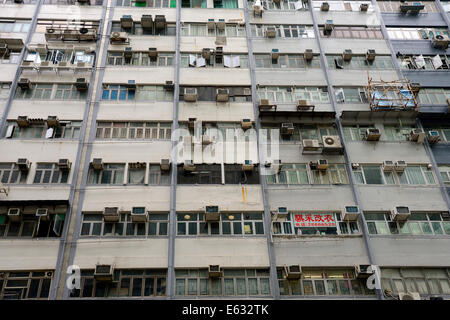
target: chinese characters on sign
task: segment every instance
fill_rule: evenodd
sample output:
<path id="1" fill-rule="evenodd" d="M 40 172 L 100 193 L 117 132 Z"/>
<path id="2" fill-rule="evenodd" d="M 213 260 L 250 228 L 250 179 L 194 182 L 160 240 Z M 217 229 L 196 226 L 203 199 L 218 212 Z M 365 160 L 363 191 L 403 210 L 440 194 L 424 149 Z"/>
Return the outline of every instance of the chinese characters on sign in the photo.
<path id="1" fill-rule="evenodd" d="M 311 213 L 298 213 L 294 215 L 295 223 L 295 227 L 336 227 L 336 224 L 334 214 Z"/>

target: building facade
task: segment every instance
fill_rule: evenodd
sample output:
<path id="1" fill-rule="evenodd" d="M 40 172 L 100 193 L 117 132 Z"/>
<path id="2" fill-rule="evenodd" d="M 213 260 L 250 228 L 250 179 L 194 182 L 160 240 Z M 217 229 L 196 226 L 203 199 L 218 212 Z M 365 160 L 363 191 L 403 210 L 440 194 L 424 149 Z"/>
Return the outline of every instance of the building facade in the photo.
<path id="1" fill-rule="evenodd" d="M 450 298 L 450 54 L 449 44 L 450 6 L 448 1 L 403 2 L 399 1 L 180 0 L 1 0 L 0 27 L 0 182 L 0 299 L 200 299 L 258 298 L 265 299 L 428 299 L 435 296 Z"/>

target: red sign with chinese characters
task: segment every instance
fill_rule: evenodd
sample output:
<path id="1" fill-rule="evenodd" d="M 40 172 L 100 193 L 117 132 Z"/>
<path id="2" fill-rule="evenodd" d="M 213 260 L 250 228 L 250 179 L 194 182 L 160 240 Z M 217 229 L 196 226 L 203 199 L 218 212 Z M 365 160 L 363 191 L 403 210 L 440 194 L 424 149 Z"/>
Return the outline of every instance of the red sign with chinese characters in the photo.
<path id="1" fill-rule="evenodd" d="M 334 214 L 311 213 L 295 213 L 294 216 L 294 222 L 296 227 L 336 227 L 336 223 L 335 219 Z"/>

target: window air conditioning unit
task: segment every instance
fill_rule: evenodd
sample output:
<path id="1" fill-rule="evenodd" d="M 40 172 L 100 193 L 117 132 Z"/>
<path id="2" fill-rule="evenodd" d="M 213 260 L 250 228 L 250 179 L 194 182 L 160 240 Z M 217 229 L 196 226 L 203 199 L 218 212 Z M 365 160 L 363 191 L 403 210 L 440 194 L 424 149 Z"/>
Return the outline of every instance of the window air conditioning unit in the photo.
<path id="1" fill-rule="evenodd" d="M 148 214 L 146 208 L 147 207 L 133 207 L 131 213 L 131 219 L 133 223 L 138 222 L 147 222 L 148 218 Z"/>
<path id="2" fill-rule="evenodd" d="M 17 161 L 17 166 L 18 166 L 20 171 L 22 171 L 27 172 L 30 168 L 31 164 L 29 160 L 25 158 L 19 158 Z"/>
<path id="3" fill-rule="evenodd" d="M 304 59 L 308 61 L 312 60 L 313 58 L 313 50 L 311 49 L 305 49 L 304 55 Z"/>
<path id="4" fill-rule="evenodd" d="M 427 138 L 428 142 L 432 144 L 437 143 L 439 140 L 440 142 L 440 135 L 438 131 L 435 131 L 431 130 L 433 131 L 428 131 Z"/>
<path id="5" fill-rule="evenodd" d="M 163 171 L 169 171 L 170 169 L 170 160 L 168 159 L 161 159 L 160 164 L 160 170 Z"/>
<path id="6" fill-rule="evenodd" d="M 131 15 L 123 15 L 121 19 L 120 20 L 120 24 L 122 28 L 132 28 L 133 26 L 133 19 Z"/>
<path id="7" fill-rule="evenodd" d="M 256 0 L 252 7 L 255 15 L 260 15 L 262 16 L 263 11 L 264 11 L 260 1 Z"/>
<path id="8" fill-rule="evenodd" d="M 156 15 L 155 18 L 154 23 L 155 21 L 155 28 L 158 30 L 165 29 L 166 25 L 166 20 L 165 15 Z"/>
<path id="9" fill-rule="evenodd" d="M 55 127 L 59 126 L 59 120 L 57 116 L 48 116 L 47 121 L 47 126 L 50 127 Z"/>
<path id="10" fill-rule="evenodd" d="M 299 265 L 291 265 L 285 267 L 285 272 L 287 279 L 300 279 L 302 272 L 301 266 Z"/>
<path id="11" fill-rule="evenodd" d="M 333 20 L 327 20 L 324 26 L 325 31 L 331 32 L 333 30 L 334 26 Z"/>
<path id="12" fill-rule="evenodd" d="M 416 2 L 411 2 L 401 1 L 400 6 L 400 10 L 402 13 L 406 13 L 409 11 L 413 13 L 417 13 L 421 11 L 420 10 L 424 9 L 424 5 L 420 2 L 414 1 Z"/>
<path id="13" fill-rule="evenodd" d="M 407 166 L 407 163 L 404 161 L 402 160 L 400 160 L 395 162 L 395 171 L 402 172 L 404 171 Z"/>
<path id="14" fill-rule="evenodd" d="M 435 35 L 433 38 L 433 44 L 435 48 L 439 48 L 440 49 L 445 50 L 448 48 L 450 41 L 450 40 L 449 36 L 445 35 Z"/>
<path id="15" fill-rule="evenodd" d="M 25 78 L 21 78 L 18 83 L 18 87 L 19 86 L 21 90 L 29 90 L 31 86 L 31 81 L 29 79 Z"/>
<path id="16" fill-rule="evenodd" d="M 322 2 L 321 7 L 321 11 L 329 11 L 329 6 L 328 2 Z"/>
<path id="17" fill-rule="evenodd" d="M 356 265 L 355 268 L 355 274 L 358 279 L 364 279 L 369 277 L 374 274 L 375 271 L 370 268 L 370 265 Z"/>
<path id="18" fill-rule="evenodd" d="M 188 171 L 191 172 L 195 170 L 195 166 L 192 160 L 185 160 L 184 163 L 183 167 L 184 171 Z"/>
<path id="19" fill-rule="evenodd" d="M 381 136 L 380 130 L 377 128 L 367 128 L 365 134 L 365 140 L 370 141 L 379 141 Z"/>
<path id="20" fill-rule="evenodd" d="M 110 42 L 113 44 L 119 43 L 123 43 L 127 42 L 128 39 L 127 34 L 126 32 L 113 32 L 111 33 Z"/>
<path id="21" fill-rule="evenodd" d="M 344 50 L 344 51 L 342 56 L 344 61 L 351 61 L 352 57 L 352 51 L 351 49 L 348 49 Z"/>
<path id="22" fill-rule="evenodd" d="M 215 20 L 211 18 L 212 19 L 208 19 L 207 24 L 207 26 L 208 30 L 214 30 L 215 28 Z"/>
<path id="23" fill-rule="evenodd" d="M 165 84 L 163 85 L 163 89 L 169 91 L 173 91 L 174 89 L 174 85 L 173 81 L 165 81 Z"/>
<path id="24" fill-rule="evenodd" d="M 133 55 L 132 50 L 132 48 L 130 47 L 126 47 L 124 51 L 124 58 L 129 59 L 131 59 Z"/>
<path id="25" fill-rule="evenodd" d="M 327 170 L 329 166 L 328 161 L 325 159 L 320 159 L 319 161 L 318 159 L 317 165 L 317 169 L 320 170 Z"/>
<path id="26" fill-rule="evenodd" d="M 195 88 L 184 88 L 184 101 L 189 102 L 196 102 L 197 100 L 197 89 Z"/>
<path id="27" fill-rule="evenodd" d="M 153 22 L 152 15 L 148 15 L 146 14 L 141 16 L 141 25 L 143 29 L 152 29 L 153 27 Z"/>
<path id="28" fill-rule="evenodd" d="M 374 61 L 376 56 L 376 52 L 375 49 L 369 49 L 366 53 L 366 60 L 369 61 Z"/>
<path id="29" fill-rule="evenodd" d="M 399 293 L 399 300 L 421 300 L 420 293 L 416 292 L 408 292 L 406 293 L 403 292 Z"/>
<path id="30" fill-rule="evenodd" d="M 260 99 L 259 101 L 258 108 L 259 106 L 259 111 L 270 110 L 272 110 L 273 106 L 273 104 L 271 104 L 270 100 L 266 99 Z"/>
<path id="31" fill-rule="evenodd" d="M 417 129 L 412 129 L 410 132 L 410 141 L 413 141 L 419 143 L 423 143 L 425 138 L 425 132 L 421 129 L 415 128 Z"/>
<path id="32" fill-rule="evenodd" d="M 348 221 L 356 221 L 358 218 L 360 214 L 359 208 L 356 206 L 345 206 L 343 212 L 343 220 Z"/>
<path id="33" fill-rule="evenodd" d="M 242 170 L 245 171 L 252 171 L 254 167 L 254 166 L 251 160 L 245 160 L 243 165 L 242 166 Z"/>
<path id="34" fill-rule="evenodd" d="M 208 270 L 208 274 L 210 278 L 219 278 L 223 276 L 223 272 L 221 270 L 219 265 L 209 265 Z"/>
<path id="35" fill-rule="evenodd" d="M 103 165 L 102 158 L 94 158 L 91 164 L 92 164 L 93 169 L 97 170 L 101 170 L 103 169 Z"/>
<path id="36" fill-rule="evenodd" d="M 85 78 L 77 78 L 76 81 L 75 85 L 78 91 L 84 91 L 88 89 L 88 84 Z"/>
<path id="37" fill-rule="evenodd" d="M 351 163 L 351 165 L 352 169 L 357 170 L 360 168 L 360 164 L 358 163 Z"/>
<path id="38" fill-rule="evenodd" d="M 409 208 L 405 206 L 398 206 L 394 208 L 394 209 L 391 213 L 391 219 L 394 221 L 405 221 L 409 218 L 411 214 Z"/>
<path id="39" fill-rule="evenodd" d="M 94 278 L 95 280 L 100 281 L 112 281 L 113 279 L 113 275 L 114 269 L 113 265 L 103 265 L 97 264 L 95 267 Z"/>
<path id="40" fill-rule="evenodd" d="M 150 47 L 148 53 L 149 57 L 154 59 L 158 57 L 158 53 L 157 48 L 153 47 L 151 49 Z"/>
<path id="41" fill-rule="evenodd" d="M 7 51 L 8 53 L 8 45 L 5 43 L 0 43 L 0 54 L 2 55 L 6 53 Z"/>
<path id="42" fill-rule="evenodd" d="M 276 28 L 273 26 L 267 26 L 265 29 L 265 33 L 267 38 L 275 38 L 276 36 Z"/>
<path id="43" fill-rule="evenodd" d="M 205 209 L 205 221 L 208 222 L 215 222 L 220 220 L 220 216 L 219 207 L 217 206 L 206 206 Z"/>
<path id="44" fill-rule="evenodd" d="M 273 214 L 272 220 L 275 221 L 285 221 L 289 214 L 287 207 L 278 207 L 277 212 L 276 210 Z"/>
<path id="45" fill-rule="evenodd" d="M 105 222 L 119 222 L 120 218 L 119 209 L 118 207 L 105 207 L 103 213 L 103 218 Z"/>
<path id="46" fill-rule="evenodd" d="M 35 215 L 39 218 L 44 221 L 49 220 L 48 208 L 38 208 L 36 211 Z"/>
<path id="47" fill-rule="evenodd" d="M 220 88 L 216 90 L 216 101 L 219 102 L 228 102 L 229 100 L 229 90 L 227 89 L 220 89 Z"/>
<path id="48" fill-rule="evenodd" d="M 21 210 L 18 208 L 9 208 L 7 213 L 8 219 L 14 222 L 20 221 L 21 217 Z"/>
<path id="49" fill-rule="evenodd" d="M 318 151 L 320 148 L 319 140 L 315 139 L 304 139 L 302 140 L 303 150 L 306 151 Z"/>
<path id="50" fill-rule="evenodd" d="M 16 121 L 17 125 L 20 127 L 28 127 L 30 124 L 30 120 L 29 122 L 28 116 L 18 116 L 17 120 Z"/>
<path id="51" fill-rule="evenodd" d="M 281 134 L 284 135 L 293 135 L 294 133 L 294 127 L 293 123 L 282 123 L 281 126 Z"/>
<path id="52" fill-rule="evenodd" d="M 276 48 L 272 49 L 271 54 L 271 59 L 273 60 L 277 60 L 279 55 L 279 49 L 274 49 Z"/>
<path id="53" fill-rule="evenodd" d="M 71 161 L 70 163 L 69 159 L 59 159 L 58 164 L 59 169 L 62 171 L 69 171 L 71 167 Z"/>
<path id="54" fill-rule="evenodd" d="M 265 161 L 264 166 L 269 168 L 273 168 L 277 169 L 278 173 L 282 168 L 282 165 L 281 160 L 277 159 L 270 161 Z"/>
<path id="55" fill-rule="evenodd" d="M 252 121 L 249 119 L 242 119 L 241 122 L 241 126 L 243 130 L 244 128 L 244 130 L 252 128 Z"/>
<path id="56" fill-rule="evenodd" d="M 382 169 L 384 172 L 393 171 L 395 169 L 395 165 L 393 161 L 387 160 L 389 161 L 383 161 L 382 168 Z"/>
<path id="57" fill-rule="evenodd" d="M 323 151 L 324 152 L 339 152 L 343 150 L 343 147 L 340 140 L 339 136 L 324 135 L 323 137 L 322 135 Z"/>
<path id="58" fill-rule="evenodd" d="M 360 5 L 360 11 L 365 12 L 367 12 L 369 7 L 369 4 L 368 3 L 364 3 Z"/>
<path id="59" fill-rule="evenodd" d="M 221 31 L 225 30 L 225 19 L 219 19 L 217 23 L 217 29 Z"/>
<path id="60" fill-rule="evenodd" d="M 209 48 L 203 48 L 202 51 L 202 56 L 205 60 L 209 61 L 211 57 L 212 53 L 213 55 L 214 50 Z"/>

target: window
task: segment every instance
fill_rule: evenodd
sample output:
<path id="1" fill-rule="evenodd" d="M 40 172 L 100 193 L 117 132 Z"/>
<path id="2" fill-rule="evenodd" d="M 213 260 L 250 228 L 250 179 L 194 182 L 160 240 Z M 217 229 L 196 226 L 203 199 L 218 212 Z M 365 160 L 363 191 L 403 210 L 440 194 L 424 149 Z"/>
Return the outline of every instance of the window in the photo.
<path id="1" fill-rule="evenodd" d="M 207 1 L 205 0 L 182 0 L 182 8 L 207 8 Z"/>
<path id="2" fill-rule="evenodd" d="M 143 237 L 150 236 L 167 236 L 168 232 L 168 213 L 148 213 L 148 221 L 140 223 L 132 222 L 130 213 L 121 213 L 120 215 L 119 222 L 105 222 L 103 218 L 103 214 L 83 213 L 83 220 L 80 235 L 83 237 L 87 236 L 106 237 L 134 237 L 139 236 Z"/>
<path id="3" fill-rule="evenodd" d="M 20 271 L 16 272 L 4 272 L 4 277 L 0 281 L 0 300 L 13 300 L 36 299 L 48 299 L 53 275 L 53 271 Z"/>
<path id="4" fill-rule="evenodd" d="M 403 172 L 397 171 L 382 171 L 380 165 L 361 165 L 359 169 L 353 169 L 357 183 L 362 184 L 399 184 L 406 185 L 404 184 L 419 185 L 432 185 L 436 184 L 434 175 L 431 169 L 428 169 L 426 165 L 408 165 Z"/>
<path id="5" fill-rule="evenodd" d="M 193 86 L 189 87 L 181 86 L 180 89 L 180 95 L 179 97 L 180 101 L 184 101 L 184 88 L 197 88 L 197 101 L 216 101 L 217 88 L 228 89 L 229 93 L 229 102 L 252 102 L 251 95 L 251 87 L 212 87 L 208 86 L 194 87 Z"/>
<path id="6" fill-rule="evenodd" d="M 446 269 L 430 268 L 417 269 L 409 268 L 381 268 L 381 279 L 382 289 L 392 291 L 393 294 L 412 292 L 417 292 L 420 294 L 450 294 L 450 281 L 448 273 Z"/>
<path id="7" fill-rule="evenodd" d="M 277 60 L 272 60 L 271 56 L 267 54 L 255 54 L 255 64 L 256 68 L 293 68 L 297 69 L 316 68 L 320 68 L 320 60 L 318 55 L 313 56 L 313 59 L 309 60 L 305 60 L 303 55 L 290 54 L 286 55 L 279 55 Z"/>
<path id="8" fill-rule="evenodd" d="M 238 1 L 236 0 L 214 0 L 214 8 L 234 9 L 237 9 L 238 7 Z"/>
<path id="9" fill-rule="evenodd" d="M 124 174 L 125 164 L 104 164 L 102 170 L 97 170 L 91 167 L 89 168 L 88 179 L 88 184 L 124 184 Z"/>
<path id="10" fill-rule="evenodd" d="M 265 37 L 265 31 L 268 26 L 272 26 L 276 28 L 276 37 L 283 38 L 311 38 L 309 39 L 315 38 L 313 26 L 295 25 L 270 25 L 254 24 L 250 24 L 252 37 Z"/>
<path id="11" fill-rule="evenodd" d="M 21 221 L 13 221 L 9 220 L 7 215 L 0 215 L 0 238 L 4 237 L 7 238 L 17 237 L 26 238 L 33 238 L 37 237 L 41 238 L 52 237 L 60 237 L 64 223 L 65 218 L 65 214 L 49 214 L 47 219 L 39 219 L 34 213 L 35 211 L 31 210 L 32 214 L 28 214 L 22 213 Z"/>
<path id="12" fill-rule="evenodd" d="M 385 125 L 384 128 L 386 136 L 386 140 L 391 141 L 409 141 L 409 139 L 410 131 L 416 127 L 412 125 L 408 126 L 404 125 L 394 126 L 389 126 Z"/>
<path id="13" fill-rule="evenodd" d="M 181 62 L 180 67 L 188 68 L 189 67 L 194 67 L 217 68 L 222 68 L 226 67 L 237 68 L 237 67 L 242 68 L 248 68 L 248 55 L 240 54 L 225 54 L 223 59 L 219 58 L 216 59 L 212 56 L 209 61 L 204 61 L 199 59 L 203 59 L 201 54 L 193 53 L 181 53 Z M 235 63 L 228 65 L 224 61 L 228 60 Z"/>
<path id="14" fill-rule="evenodd" d="M 82 122 L 80 121 L 60 121 L 60 126 L 48 128 L 45 123 L 39 124 L 34 124 L 27 127 L 20 127 L 16 125 L 16 121 L 8 121 L 6 126 L 14 126 L 14 130 L 12 138 L 31 139 L 78 139 L 80 133 Z"/>
<path id="15" fill-rule="evenodd" d="M 9 97 L 10 89 L 10 83 L 0 83 L 0 98 L 1 100 L 6 99 Z"/>
<path id="16" fill-rule="evenodd" d="M 341 55 L 326 55 L 327 62 L 330 69 L 392 69 L 394 68 L 391 57 L 387 56 L 377 55 L 374 61 L 370 61 L 366 60 L 365 56 L 357 56 L 353 55 L 350 61 L 345 61 Z"/>
<path id="17" fill-rule="evenodd" d="M 134 100 L 135 98 L 135 90 L 130 90 L 127 85 L 103 85 L 102 101 L 103 100 L 115 100 L 113 101 L 122 100 Z"/>
<path id="18" fill-rule="evenodd" d="M 343 133 L 346 141 L 363 141 L 365 136 L 366 130 L 369 128 L 373 128 L 376 126 L 372 125 L 361 125 L 357 124 L 359 125 L 353 125 L 349 126 L 349 125 L 343 127 Z"/>
<path id="19" fill-rule="evenodd" d="M 334 38 L 338 38 L 361 39 L 383 39 L 383 37 L 380 27 L 351 26 L 335 26 L 331 32 L 325 32 L 324 27 L 320 26 L 319 28 L 321 37 Z"/>
<path id="20" fill-rule="evenodd" d="M 15 98 L 18 99 L 47 100 L 85 100 L 87 96 L 87 91 L 78 91 L 74 85 L 70 84 L 31 84 L 30 89 L 28 90 L 23 90 L 19 87 L 17 88 Z"/>
<path id="21" fill-rule="evenodd" d="M 278 283 L 280 291 L 280 295 L 313 295 L 318 296 L 333 295 L 348 296 L 373 295 L 376 293 L 368 289 L 365 283 L 366 279 L 357 279 L 353 270 L 349 269 L 302 269 L 302 274 L 300 279 L 287 280 L 286 271 L 284 267 L 278 267 L 277 270 Z"/>
<path id="22" fill-rule="evenodd" d="M 23 171 L 19 170 L 19 169 L 16 163 L 0 163 L 0 179 L 1 183 L 5 184 L 16 183 L 26 183 L 28 172 Z"/>
<path id="23" fill-rule="evenodd" d="M 206 222 L 204 213 L 177 213 L 177 235 L 259 235 L 264 235 L 263 217 L 263 213 L 229 213 L 223 214 L 225 213 L 220 214 L 220 221 L 216 222 Z"/>
<path id="24" fill-rule="evenodd" d="M 180 296 L 207 296 L 251 296 L 270 295 L 269 273 L 269 269 L 223 269 L 223 277 L 219 278 L 209 278 L 207 269 L 177 269 L 175 272 L 175 295 Z"/>
<path id="25" fill-rule="evenodd" d="M 245 27 L 237 24 L 226 24 L 224 30 L 219 30 L 217 27 L 213 29 L 208 29 L 206 23 L 181 23 L 181 36 L 196 36 L 207 37 L 205 36 L 213 37 L 217 36 L 236 37 L 245 37 Z"/>
<path id="26" fill-rule="evenodd" d="M 282 168 L 276 175 L 266 175 L 266 180 L 268 184 L 348 184 L 348 178 L 344 164 L 329 164 L 329 168 L 325 171 L 319 170 L 311 170 L 307 164 L 283 164 Z"/>
<path id="27" fill-rule="evenodd" d="M 398 58 L 399 63 L 401 68 L 405 69 L 422 70 L 445 70 L 450 69 L 450 58 L 446 55 L 424 56 L 423 55 L 417 56 L 412 56 L 400 55 Z"/>
<path id="28" fill-rule="evenodd" d="M 400 234 L 419 235 L 450 235 L 450 221 L 448 218 L 444 218 L 440 213 L 411 213 L 411 215 L 407 221 L 399 221 L 399 222 L 391 220 L 390 214 L 385 213 L 364 213 L 365 215 L 367 226 L 370 234 L 376 234 L 387 235 L 392 234 L 396 235 Z"/>
<path id="29" fill-rule="evenodd" d="M 294 212 L 290 212 L 284 220 L 280 218 L 276 221 L 272 221 L 272 231 L 274 235 L 318 235 L 323 236 L 327 235 L 350 234 L 360 234 L 360 233 L 357 221 L 347 221 L 341 220 L 340 214 L 332 213 L 314 213 Z M 302 226 L 302 221 L 307 223 Z"/>
<path id="30" fill-rule="evenodd" d="M 158 57 L 155 59 L 151 59 L 148 54 L 148 52 L 133 52 L 131 58 L 124 58 L 124 51 L 116 52 L 112 51 L 108 51 L 108 55 L 107 64 L 113 66 L 121 66 L 125 65 L 130 66 L 139 66 L 160 67 L 164 67 L 173 66 L 174 58 L 174 54 L 170 53 L 158 53 Z"/>
<path id="31" fill-rule="evenodd" d="M 386 27 L 388 35 L 391 40 L 419 40 L 432 39 L 436 35 L 446 35 L 448 38 L 449 33 L 447 28 L 410 28 L 390 27 Z"/>
<path id="32" fill-rule="evenodd" d="M 141 23 L 134 20 L 132 28 L 122 28 L 120 21 L 112 22 L 112 27 L 111 32 L 125 32 L 131 35 L 138 35 L 140 36 L 145 35 L 156 36 L 154 35 L 163 36 L 175 36 L 176 30 L 176 24 L 174 23 L 167 22 L 165 29 L 156 29 L 152 28 L 150 29 L 146 29 L 142 28 Z M 169 0 L 174 1 L 176 0 Z M 154 1 L 160 1 L 156 0 Z"/>
<path id="33" fill-rule="evenodd" d="M 80 289 L 75 289 L 71 291 L 70 296 L 72 298 L 113 297 L 136 297 L 159 296 L 164 296 L 166 293 L 166 278 L 167 270 L 157 269 L 114 269 L 113 282 L 105 282 L 94 280 L 94 270 L 81 270 L 81 282 Z"/>
<path id="34" fill-rule="evenodd" d="M 398 1 L 377 1 L 377 3 L 379 7 L 381 12 L 394 13 L 400 13 L 400 7 L 401 1 L 397 0 Z M 440 11 L 439 10 L 435 4 L 434 1 L 421 1 L 422 5 L 426 7 L 419 12 L 423 13 L 437 13 Z"/>
<path id="35" fill-rule="evenodd" d="M 305 11 L 309 9 L 308 3 L 302 2 L 297 1 L 299 0 L 293 0 L 281 1 L 278 3 L 276 3 L 271 0 L 262 0 L 261 5 L 263 6 L 264 10 L 298 10 Z M 255 2 L 250 0 L 249 2 L 248 0 L 248 7 L 251 8 L 254 3 Z"/>
<path id="36" fill-rule="evenodd" d="M 268 99 L 272 102 L 277 103 L 296 103 L 297 100 L 306 100 L 309 102 L 325 103 L 329 103 L 329 99 L 328 92 L 326 87 L 318 88 L 320 87 L 297 87 L 293 88 L 289 87 L 263 87 L 259 86 L 257 90 L 258 90 L 258 99 Z"/>
<path id="37" fill-rule="evenodd" d="M 345 88 L 335 88 L 335 92 L 336 100 L 339 103 L 369 103 L 365 88 L 352 88 L 349 87 Z"/>
<path id="38" fill-rule="evenodd" d="M 147 1 L 140 0 L 142 1 L 136 0 L 116 0 L 116 6 L 120 7 L 121 6 L 143 7 L 162 8 L 175 8 L 176 6 L 176 0 L 145 0 Z"/>
<path id="39" fill-rule="evenodd" d="M 368 4 L 369 6 L 367 10 L 367 12 L 374 12 L 374 10 L 370 1 L 339 1 L 331 0 L 333 1 L 328 1 L 329 7 L 329 11 L 347 11 L 360 12 L 360 5 L 363 4 Z M 316 1 L 316 0 L 312 2 L 313 4 L 313 9 L 316 11 L 320 11 L 323 1 Z"/>
<path id="40" fill-rule="evenodd" d="M 146 139 L 169 140 L 171 139 L 171 123 L 157 122 L 97 122 L 96 137 L 98 139 Z"/>
<path id="41" fill-rule="evenodd" d="M 56 163 L 38 163 L 36 169 L 35 175 L 33 183 L 68 183 L 69 171 L 61 171 Z"/>
<path id="42" fill-rule="evenodd" d="M 27 33 L 29 30 L 29 26 L 30 28 L 31 21 L 23 20 L 7 20 L 1 21 L 0 19 L 0 33 Z"/>
<path id="43" fill-rule="evenodd" d="M 142 85 L 136 86 L 135 90 L 128 89 L 126 85 L 107 85 L 105 84 L 103 88 L 102 100 L 117 101 L 131 100 L 151 102 L 160 101 L 166 101 L 168 102 L 173 101 L 173 92 L 171 91 L 164 90 L 163 86 L 147 85 Z"/>
<path id="44" fill-rule="evenodd" d="M 450 97 L 450 89 L 440 88 L 421 88 L 418 95 L 418 101 L 420 105 L 447 105 L 447 101 Z"/>
<path id="45" fill-rule="evenodd" d="M 442 165 L 438 165 L 438 168 L 441 175 L 443 181 L 445 185 L 450 185 L 450 166 Z"/>
<path id="46" fill-rule="evenodd" d="M 196 163 L 194 171 L 190 172 L 184 170 L 183 165 L 178 165 L 178 175 L 177 180 L 179 184 L 222 184 L 221 171 L 221 165 L 215 164 L 217 165 L 197 164 Z"/>

